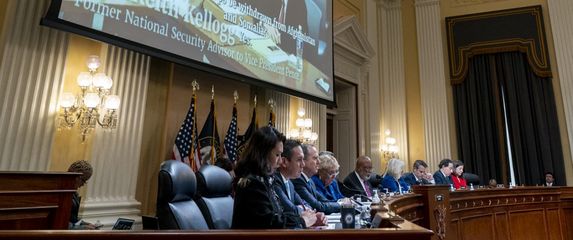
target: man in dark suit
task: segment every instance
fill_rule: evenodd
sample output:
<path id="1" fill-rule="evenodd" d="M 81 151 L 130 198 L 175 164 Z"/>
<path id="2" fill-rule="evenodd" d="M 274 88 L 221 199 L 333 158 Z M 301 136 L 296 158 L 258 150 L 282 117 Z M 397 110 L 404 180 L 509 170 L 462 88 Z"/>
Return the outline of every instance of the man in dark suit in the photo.
<path id="1" fill-rule="evenodd" d="M 413 167 L 412 172 L 408 173 L 403 176 L 404 181 L 410 185 L 411 186 L 415 185 L 419 185 L 432 184 L 427 178 L 426 169 L 428 167 L 426 163 L 422 160 L 416 160 L 413 165 Z"/>
<path id="2" fill-rule="evenodd" d="M 344 179 L 343 184 L 345 187 L 349 189 L 356 194 L 359 194 L 366 197 L 371 198 L 373 193 L 371 184 L 368 180 L 372 172 L 372 162 L 370 158 L 366 156 L 359 156 L 356 161 L 355 170 L 352 172 Z"/>
<path id="3" fill-rule="evenodd" d="M 316 191 L 316 187 L 313 182 L 309 179 L 318 172 L 318 152 L 315 146 L 307 144 L 303 144 L 302 148 L 304 156 L 304 164 L 303 171 L 300 177 L 292 180 L 293 185 L 294 183 L 295 190 L 302 199 L 314 209 L 319 212 L 323 212 L 326 214 L 328 214 L 340 212 L 340 204 L 337 202 L 330 201 Z"/>
<path id="4" fill-rule="evenodd" d="M 545 173 L 545 183 L 544 181 L 543 186 L 551 187 L 552 186 L 558 186 L 555 183 L 555 179 L 553 173 L 548 171 L 546 172 Z"/>
<path id="5" fill-rule="evenodd" d="M 274 174 L 273 187 L 277 194 L 282 207 L 285 212 L 292 212 L 300 214 L 304 212 L 312 212 L 312 210 L 300 197 L 295 190 L 291 180 L 294 179 L 299 178 L 302 172 L 304 165 L 304 155 L 300 143 L 294 140 L 287 140 L 284 144 L 281 156 L 281 162 L 278 169 Z M 318 225 L 326 225 L 326 219 L 323 212 L 317 212 L 316 215 Z"/>
<path id="6" fill-rule="evenodd" d="M 434 173 L 433 177 L 435 181 L 436 184 L 444 184 L 448 185 L 453 184 L 453 182 L 451 178 L 451 175 L 453 171 L 453 161 L 449 159 L 443 159 L 439 164 L 439 170 Z"/>

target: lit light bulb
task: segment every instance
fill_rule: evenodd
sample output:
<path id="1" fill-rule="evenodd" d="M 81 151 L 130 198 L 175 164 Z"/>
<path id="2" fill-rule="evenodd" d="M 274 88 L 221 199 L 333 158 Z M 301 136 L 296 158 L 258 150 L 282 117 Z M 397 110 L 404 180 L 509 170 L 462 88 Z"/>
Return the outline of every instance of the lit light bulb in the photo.
<path id="1" fill-rule="evenodd" d="M 101 88 L 103 89 L 106 84 L 108 80 L 108 77 L 103 73 L 98 73 L 94 75 L 93 80 L 93 86 L 96 88 Z"/>
<path id="2" fill-rule="evenodd" d="M 319 137 L 317 133 L 313 132 L 312 131 L 310 138 L 311 141 L 316 141 L 318 138 Z"/>
<path id="3" fill-rule="evenodd" d="M 119 96 L 115 95 L 110 95 L 105 98 L 105 102 L 104 105 L 106 109 L 116 110 L 118 109 L 120 105 L 120 101 L 121 101 Z"/>
<path id="4" fill-rule="evenodd" d="M 308 118 L 304 120 L 304 127 L 311 128 L 312 126 L 312 119 Z"/>
<path id="5" fill-rule="evenodd" d="M 110 77 L 106 76 L 105 80 L 102 85 L 102 89 L 108 90 L 112 88 L 113 83 L 112 79 Z"/>
<path id="6" fill-rule="evenodd" d="M 95 93 L 88 93 L 84 96 L 84 100 L 83 100 L 86 107 L 91 108 L 96 108 L 100 101 L 100 97 Z"/>
<path id="7" fill-rule="evenodd" d="M 298 138 L 299 134 L 299 133 L 298 129 L 291 129 L 290 133 L 290 137 L 293 138 Z"/>
<path id="8" fill-rule="evenodd" d="M 69 108 L 73 106 L 76 100 L 75 101 L 75 97 L 72 93 L 66 92 L 62 94 L 60 98 L 60 106 L 63 108 Z"/>
<path id="9" fill-rule="evenodd" d="M 297 118 L 299 119 L 296 119 L 295 125 L 300 128 L 300 127 L 304 127 L 305 126 L 304 123 L 305 125 L 305 120 L 301 118 Z"/>
<path id="10" fill-rule="evenodd" d="M 94 55 L 90 55 L 87 60 L 86 63 L 90 71 L 94 72 L 99 68 L 101 63 L 99 57 L 100 56 Z"/>
<path id="11" fill-rule="evenodd" d="M 300 118 L 302 118 L 305 114 L 305 109 L 301 107 L 301 108 L 298 109 L 297 113 Z"/>
<path id="12" fill-rule="evenodd" d="M 386 139 L 386 143 L 390 145 L 394 145 L 396 143 L 396 139 L 392 137 L 387 137 Z"/>
<path id="13" fill-rule="evenodd" d="M 78 75 L 77 80 L 77 84 L 82 88 L 84 88 L 89 87 L 92 83 L 92 75 L 88 72 L 82 72 Z"/>

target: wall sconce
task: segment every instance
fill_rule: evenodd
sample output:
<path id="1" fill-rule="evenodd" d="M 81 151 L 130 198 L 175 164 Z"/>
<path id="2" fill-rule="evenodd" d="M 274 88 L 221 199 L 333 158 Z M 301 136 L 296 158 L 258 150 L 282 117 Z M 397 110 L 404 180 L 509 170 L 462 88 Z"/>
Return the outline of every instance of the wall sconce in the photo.
<path id="1" fill-rule="evenodd" d="M 297 112 L 298 117 L 295 122 L 296 128 L 291 129 L 289 132 L 289 138 L 295 139 L 303 143 L 307 143 L 312 144 L 318 139 L 318 134 L 312 131 L 312 119 L 308 118 L 304 118 L 305 113 L 305 109 L 301 107 Z"/>
<path id="2" fill-rule="evenodd" d="M 384 159 L 398 158 L 398 154 L 399 148 L 396 144 L 396 139 L 390 136 L 391 132 L 388 128 L 385 132 L 386 137 L 385 138 L 385 144 L 382 144 L 381 149 L 382 154 Z"/>
<path id="3" fill-rule="evenodd" d="M 72 93 L 66 92 L 61 95 L 60 100 L 60 105 L 61 111 L 58 118 L 58 129 L 64 128 L 71 129 L 77 122 L 82 135 L 82 143 L 86 138 L 95 128 L 98 125 L 105 129 L 116 129 L 118 121 L 117 111 L 120 104 L 120 98 L 116 95 L 108 95 L 113 83 L 112 79 L 103 73 L 96 73 L 101 64 L 98 56 L 90 55 L 86 63 L 90 72 L 81 72 L 77 78 L 77 83 L 82 91 L 77 96 Z M 103 112 L 103 119 L 99 118 Z"/>

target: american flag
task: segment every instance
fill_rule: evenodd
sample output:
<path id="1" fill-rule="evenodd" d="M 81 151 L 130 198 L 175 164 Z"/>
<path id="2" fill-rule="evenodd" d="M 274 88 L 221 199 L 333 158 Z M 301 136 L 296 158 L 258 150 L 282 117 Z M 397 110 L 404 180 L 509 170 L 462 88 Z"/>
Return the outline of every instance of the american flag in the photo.
<path id="1" fill-rule="evenodd" d="M 173 149 L 173 154 L 175 159 L 184 162 L 189 165 L 190 165 L 194 172 L 200 168 L 201 162 L 197 152 L 198 145 L 197 144 L 197 129 L 195 117 L 196 107 L 196 97 L 197 96 L 193 95 L 189 109 L 185 119 L 177 135 Z"/>
<path id="2" fill-rule="evenodd" d="M 238 140 L 237 137 L 237 111 L 236 104 L 234 104 L 233 108 L 232 119 L 225 137 L 224 144 L 225 150 L 227 154 L 228 159 L 232 162 L 235 162 L 237 157 Z"/>

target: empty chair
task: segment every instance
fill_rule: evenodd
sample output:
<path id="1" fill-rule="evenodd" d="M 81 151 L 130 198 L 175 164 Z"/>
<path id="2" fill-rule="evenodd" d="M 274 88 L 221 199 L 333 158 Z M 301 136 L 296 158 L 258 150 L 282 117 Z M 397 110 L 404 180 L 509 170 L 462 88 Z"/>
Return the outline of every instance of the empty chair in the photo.
<path id="1" fill-rule="evenodd" d="M 158 179 L 159 179 L 157 203 L 157 215 L 160 229 L 208 229 L 208 226 L 201 212 L 193 198 L 196 194 L 197 186 L 195 175 L 189 166 L 179 161 L 173 160 L 169 160 L 162 163 L 161 166 Z"/>
<path id="2" fill-rule="evenodd" d="M 197 173 L 197 177 L 199 193 L 197 200 L 198 205 L 206 219 L 209 228 L 214 229 L 230 229 L 232 222 L 234 200 L 231 195 L 232 191 L 232 179 L 230 174 L 220 167 L 209 165 L 203 165 Z"/>
<path id="3" fill-rule="evenodd" d="M 470 183 L 476 186 L 480 185 L 480 177 L 478 175 L 471 173 L 464 172 L 463 174 L 463 178 L 465 178 L 468 186 L 470 185 Z"/>

